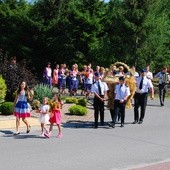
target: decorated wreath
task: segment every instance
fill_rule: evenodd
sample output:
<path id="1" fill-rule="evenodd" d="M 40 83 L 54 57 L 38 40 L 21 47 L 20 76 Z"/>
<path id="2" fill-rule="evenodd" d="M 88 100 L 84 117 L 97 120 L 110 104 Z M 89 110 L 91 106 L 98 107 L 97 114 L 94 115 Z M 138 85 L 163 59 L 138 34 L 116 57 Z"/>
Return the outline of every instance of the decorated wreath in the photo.
<path id="1" fill-rule="evenodd" d="M 130 108 L 132 107 L 131 102 L 132 99 L 136 90 L 136 81 L 134 77 L 133 78 L 132 73 L 128 65 L 122 62 L 117 62 L 113 64 L 111 64 L 110 68 L 107 72 L 105 76 L 104 80 L 107 84 L 109 88 L 108 95 L 108 108 L 113 109 L 114 107 L 114 93 L 115 85 L 119 83 L 119 77 L 123 75 L 116 74 L 115 76 L 111 74 L 112 70 L 114 67 L 115 65 L 118 69 L 121 66 L 123 66 L 124 70 L 125 82 L 129 87 L 131 95 L 128 97 L 126 105 L 126 108 Z M 117 69 L 116 71 L 118 71 Z"/>

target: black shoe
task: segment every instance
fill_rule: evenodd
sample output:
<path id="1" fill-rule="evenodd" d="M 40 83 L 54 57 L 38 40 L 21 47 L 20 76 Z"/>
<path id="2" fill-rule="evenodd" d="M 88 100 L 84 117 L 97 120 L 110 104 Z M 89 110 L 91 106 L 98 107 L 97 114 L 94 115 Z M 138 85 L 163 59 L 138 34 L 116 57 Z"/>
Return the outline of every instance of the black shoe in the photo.
<path id="1" fill-rule="evenodd" d="M 95 130 L 96 128 L 97 130 L 98 126 L 97 124 L 93 124 L 92 126 Z"/>
<path id="2" fill-rule="evenodd" d="M 108 126 L 111 127 L 112 127 L 113 123 L 108 123 Z"/>
<path id="3" fill-rule="evenodd" d="M 29 133 L 31 129 L 31 128 L 30 124 L 26 132 L 27 133 Z"/>
<path id="4" fill-rule="evenodd" d="M 104 126 L 104 122 L 101 122 L 101 126 Z"/>
<path id="5" fill-rule="evenodd" d="M 111 123 L 108 123 L 109 127 L 115 128 L 115 124 Z"/>
<path id="6" fill-rule="evenodd" d="M 162 104 L 161 102 L 161 106 L 164 106 L 163 102 Z"/>
<path id="7" fill-rule="evenodd" d="M 97 129 L 99 127 L 96 125 L 92 128 Z"/>
<path id="8" fill-rule="evenodd" d="M 120 127 L 124 127 L 124 122 L 123 124 L 122 122 Z"/>
<path id="9" fill-rule="evenodd" d="M 137 124 L 139 122 L 136 120 L 131 124 Z"/>
<path id="10" fill-rule="evenodd" d="M 143 122 L 141 119 L 138 123 L 138 124 L 142 124 Z"/>

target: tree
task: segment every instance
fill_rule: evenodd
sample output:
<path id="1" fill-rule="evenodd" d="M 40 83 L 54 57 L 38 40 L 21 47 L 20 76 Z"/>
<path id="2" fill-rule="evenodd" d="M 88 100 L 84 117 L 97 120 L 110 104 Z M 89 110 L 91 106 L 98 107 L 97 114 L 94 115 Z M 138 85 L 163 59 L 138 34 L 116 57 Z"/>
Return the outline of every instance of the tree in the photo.
<path id="1" fill-rule="evenodd" d="M 154 69 L 155 69 L 170 65 L 170 37 L 169 29 L 170 31 L 170 17 L 169 19 L 170 13 L 170 2 L 167 0 L 156 0 L 150 9 L 149 12 L 149 13 L 145 24 L 147 28 L 149 24 L 150 29 L 147 30 L 147 38 L 144 44 L 143 45 L 142 50 L 144 55 L 147 55 L 147 62 L 148 60 L 150 64 L 151 62 Z"/>
<path id="2" fill-rule="evenodd" d="M 73 43 L 76 50 L 76 53 L 82 53 L 84 57 L 85 58 L 80 58 L 81 62 L 88 63 L 86 62 L 91 62 L 96 64 L 96 59 L 101 58 L 98 54 L 93 51 L 98 48 L 99 48 L 100 43 L 99 42 L 100 38 L 103 36 L 104 30 L 103 23 L 102 25 L 104 14 L 105 16 L 105 8 L 104 3 L 98 0 L 89 1 L 81 0 L 79 1 L 72 1 L 71 6 L 71 11 L 68 18 L 72 32 L 70 32 L 70 36 L 72 37 L 72 43 Z"/>

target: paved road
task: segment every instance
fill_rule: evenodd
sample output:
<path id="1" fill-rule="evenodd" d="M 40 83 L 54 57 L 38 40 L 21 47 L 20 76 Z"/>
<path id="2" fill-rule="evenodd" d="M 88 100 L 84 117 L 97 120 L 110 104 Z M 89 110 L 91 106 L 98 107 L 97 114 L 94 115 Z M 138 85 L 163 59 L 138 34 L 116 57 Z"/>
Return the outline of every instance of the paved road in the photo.
<path id="1" fill-rule="evenodd" d="M 63 125 L 63 139 L 56 139 L 57 130 L 55 129 L 51 139 L 43 139 L 38 137 L 40 131 L 40 127 L 34 127 L 30 134 L 25 134 L 23 129 L 23 133 L 20 135 L 15 137 L 11 134 L 11 130 L 0 130 L 0 170 L 11 170 L 15 169 L 24 170 L 39 170 L 37 169 L 46 170 L 100 170 L 110 170 L 137 169 L 144 166 L 152 165 L 156 163 L 163 162 L 161 170 L 167 170 L 166 167 L 170 167 L 170 100 L 167 100 L 164 107 L 160 107 L 158 99 L 153 101 L 149 100 L 144 121 L 142 125 L 137 124 L 132 126 L 133 116 L 133 109 L 126 110 L 126 123 L 124 128 L 120 128 L 118 123 L 115 129 L 108 128 L 107 126 L 101 127 L 97 129 L 92 129 L 91 126 L 92 122 L 86 122 L 85 124 L 81 122 L 71 122 Z M 110 116 L 109 111 L 106 111 L 106 122 L 110 120 Z M 158 167 L 157 165 L 153 167 Z"/>

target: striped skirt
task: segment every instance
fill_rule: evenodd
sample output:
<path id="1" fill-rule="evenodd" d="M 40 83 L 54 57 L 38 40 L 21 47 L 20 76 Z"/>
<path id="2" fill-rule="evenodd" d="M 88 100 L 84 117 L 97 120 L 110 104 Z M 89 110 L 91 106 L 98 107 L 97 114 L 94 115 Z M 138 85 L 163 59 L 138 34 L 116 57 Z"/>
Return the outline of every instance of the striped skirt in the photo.
<path id="1" fill-rule="evenodd" d="M 23 101 L 18 101 L 15 107 L 14 111 L 14 115 L 18 118 L 23 118 L 30 117 L 30 109 L 28 103 L 29 102 Z"/>

